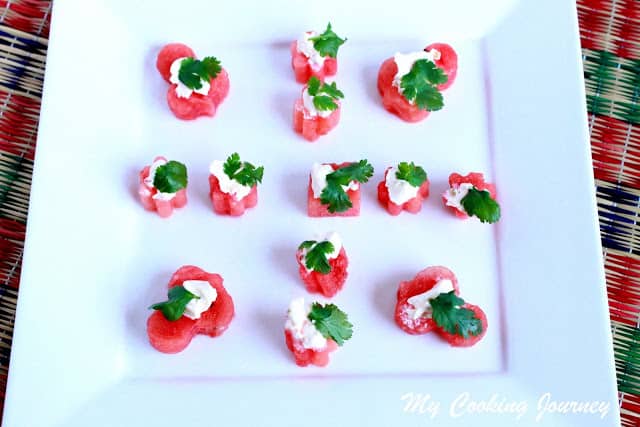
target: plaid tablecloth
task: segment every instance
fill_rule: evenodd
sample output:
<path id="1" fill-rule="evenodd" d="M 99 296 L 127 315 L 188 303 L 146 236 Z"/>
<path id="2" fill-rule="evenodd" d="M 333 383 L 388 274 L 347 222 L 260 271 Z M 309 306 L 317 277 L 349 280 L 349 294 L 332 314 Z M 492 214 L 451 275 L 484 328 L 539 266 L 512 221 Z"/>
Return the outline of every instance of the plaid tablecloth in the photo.
<path id="1" fill-rule="evenodd" d="M 640 223 L 640 28 L 640 0 L 578 0 L 577 5 L 580 22 L 590 130 L 611 318 L 623 426 L 640 426 Z M 37 0 L 0 0 L 0 400 L 3 401 L 9 362 L 28 204 L 49 30 L 51 1 Z"/>

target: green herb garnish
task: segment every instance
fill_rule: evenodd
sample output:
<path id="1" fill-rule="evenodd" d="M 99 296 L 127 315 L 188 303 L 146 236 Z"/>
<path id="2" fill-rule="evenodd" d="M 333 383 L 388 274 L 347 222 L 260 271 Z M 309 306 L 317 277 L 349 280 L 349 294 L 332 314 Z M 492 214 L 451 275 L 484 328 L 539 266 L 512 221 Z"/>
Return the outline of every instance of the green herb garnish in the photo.
<path id="1" fill-rule="evenodd" d="M 235 180 L 242 185 L 252 187 L 258 183 L 261 183 L 263 176 L 264 168 L 261 166 L 257 168 L 252 164 L 248 162 L 243 162 L 241 161 L 238 153 L 234 153 L 230 156 L 229 156 L 223 166 L 223 169 L 226 175 L 231 179 Z"/>
<path id="2" fill-rule="evenodd" d="M 307 90 L 309 94 L 313 99 L 313 103 L 316 109 L 320 111 L 332 111 L 338 108 L 337 99 L 344 98 L 344 94 L 337 88 L 335 81 L 330 84 L 322 83 L 316 76 L 312 76 L 308 83 Z"/>
<path id="3" fill-rule="evenodd" d="M 153 182 L 153 186 L 160 192 L 165 193 L 175 193 L 180 190 L 186 188 L 188 182 L 186 166 L 180 162 L 174 161 L 169 161 L 166 163 L 156 168 Z"/>
<path id="4" fill-rule="evenodd" d="M 332 270 L 327 256 L 335 250 L 334 245 L 328 241 L 317 242 L 317 241 L 310 240 L 308 241 L 304 241 L 299 247 L 300 250 L 304 249 L 308 250 L 305 255 L 305 265 L 307 269 L 322 273 L 323 274 L 327 274 Z"/>
<path id="5" fill-rule="evenodd" d="M 353 329 L 353 325 L 349 322 L 346 314 L 333 304 L 323 305 L 317 302 L 312 304 L 308 317 L 315 327 L 325 338 L 334 340 L 341 347 L 344 342 L 352 337 Z"/>
<path id="6" fill-rule="evenodd" d="M 414 62 L 410 72 L 403 76 L 400 83 L 401 91 L 404 97 L 410 102 L 415 102 L 419 109 L 430 111 L 436 111 L 441 109 L 444 105 L 442 95 L 436 86 L 447 82 L 448 78 L 444 71 L 438 67 L 431 61 L 427 59 L 421 59 Z"/>
<path id="7" fill-rule="evenodd" d="M 322 204 L 328 205 L 328 209 L 329 213 L 344 212 L 353 206 L 343 186 L 347 186 L 353 181 L 360 183 L 366 183 L 373 174 L 374 170 L 372 166 L 365 159 L 340 168 L 331 173 L 326 176 L 327 184 L 320 196 L 320 200 Z"/>
<path id="8" fill-rule="evenodd" d="M 477 217 L 482 223 L 496 223 L 500 218 L 500 205 L 491 197 L 490 192 L 485 190 L 481 191 L 474 188 L 470 188 L 466 196 L 461 199 L 461 204 L 468 215 Z"/>
<path id="9" fill-rule="evenodd" d="M 168 292 L 168 300 L 163 302 L 154 304 L 149 307 L 149 309 L 160 310 L 168 321 L 177 321 L 184 313 L 187 304 L 193 299 L 199 299 L 199 297 L 186 290 L 183 286 L 174 286 Z"/>
<path id="10" fill-rule="evenodd" d="M 464 307 L 464 300 L 455 295 L 455 290 L 447 293 L 441 293 L 435 298 L 429 300 L 432 310 L 432 317 L 436 324 L 444 330 L 449 333 L 462 336 L 466 339 L 470 336 L 477 336 L 481 334 L 483 330 L 483 326 L 481 321 L 472 310 Z"/>
<path id="11" fill-rule="evenodd" d="M 197 90 L 203 87 L 202 81 L 209 83 L 210 79 L 215 78 L 222 69 L 219 60 L 214 57 L 206 57 L 200 61 L 194 58 L 186 58 L 182 60 L 179 71 L 178 78 L 184 85 L 193 90 Z"/>
<path id="12" fill-rule="evenodd" d="M 333 31 L 330 23 L 329 22 L 326 29 L 323 33 L 309 39 L 313 42 L 314 48 L 317 51 L 324 57 L 328 56 L 334 58 L 337 56 L 337 53 L 340 46 L 345 43 L 346 39 L 342 39 Z"/>
<path id="13" fill-rule="evenodd" d="M 397 179 L 406 181 L 414 187 L 419 187 L 427 180 L 427 175 L 423 168 L 419 166 L 416 166 L 413 162 L 409 163 L 405 162 L 400 162 L 397 168 L 396 175 Z"/>

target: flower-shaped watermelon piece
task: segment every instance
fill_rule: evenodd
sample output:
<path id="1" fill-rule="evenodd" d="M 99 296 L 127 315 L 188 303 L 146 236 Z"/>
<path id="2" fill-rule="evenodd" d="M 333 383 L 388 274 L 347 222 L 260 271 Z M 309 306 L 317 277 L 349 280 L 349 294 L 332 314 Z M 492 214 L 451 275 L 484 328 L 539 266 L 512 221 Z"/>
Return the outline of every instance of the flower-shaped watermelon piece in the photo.
<path id="1" fill-rule="evenodd" d="M 398 204 L 391 200 L 389 189 L 387 185 L 388 174 L 395 168 L 389 167 L 385 172 L 384 178 L 378 185 L 378 201 L 390 214 L 395 216 L 400 214 L 404 210 L 411 213 L 417 213 L 421 210 L 423 201 L 428 197 L 430 184 L 425 173 L 424 176 L 424 181 L 417 187 L 416 195 L 402 203 Z M 412 164 L 404 163 L 408 168 L 412 167 L 417 168 Z M 403 166 L 402 162 L 399 166 Z"/>
<path id="2" fill-rule="evenodd" d="M 187 203 L 186 182 L 186 167 L 183 175 L 182 171 L 184 166 L 175 161 L 169 162 L 165 157 L 157 156 L 151 165 L 146 166 L 139 172 L 139 182 L 138 193 L 140 201 L 146 210 L 155 211 L 161 217 L 166 218 L 172 215 L 174 209 L 184 207 Z M 166 164 L 170 164 L 166 172 L 166 177 L 163 181 L 170 193 L 164 193 L 158 188 L 154 184 L 155 179 L 150 179 L 152 165 L 159 163 Z M 184 187 L 174 191 L 179 185 L 181 180 L 184 180 Z M 154 168 L 154 176 L 156 170 L 161 168 Z"/>

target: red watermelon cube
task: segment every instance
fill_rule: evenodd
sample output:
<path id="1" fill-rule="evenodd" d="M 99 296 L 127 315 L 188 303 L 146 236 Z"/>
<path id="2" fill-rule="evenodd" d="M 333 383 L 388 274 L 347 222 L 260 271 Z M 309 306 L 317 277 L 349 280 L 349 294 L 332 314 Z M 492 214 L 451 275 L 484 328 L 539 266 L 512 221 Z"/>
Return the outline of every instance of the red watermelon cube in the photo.
<path id="1" fill-rule="evenodd" d="M 187 203 L 187 197 L 186 188 L 180 190 L 173 194 L 173 197 L 169 199 L 161 196 L 158 191 L 148 179 L 150 174 L 151 164 L 143 168 L 139 174 L 139 182 L 138 193 L 140 201 L 146 210 L 151 211 L 155 211 L 161 217 L 166 218 L 171 216 L 174 209 L 184 207 Z M 154 158 L 154 163 L 158 161 L 167 162 L 167 159 L 161 156 Z"/>
<path id="2" fill-rule="evenodd" d="M 336 127 L 340 119 L 340 107 L 333 111 L 326 117 L 322 117 L 318 115 L 312 116 L 304 106 L 301 98 L 294 103 L 293 120 L 293 125 L 294 131 L 302 135 L 307 140 L 311 142 L 315 141 L 322 135 L 324 135 Z"/>
<path id="3" fill-rule="evenodd" d="M 392 215 L 399 215 L 404 210 L 413 214 L 420 212 L 422 206 L 423 200 L 427 198 L 429 194 L 429 183 L 428 179 L 420 186 L 416 195 L 416 196 L 399 205 L 392 201 L 389 196 L 389 190 L 386 184 L 387 175 L 392 168 L 390 166 L 385 172 L 384 178 L 378 185 L 378 199 L 381 205 Z"/>
<path id="4" fill-rule="evenodd" d="M 328 209 L 328 205 L 322 204 L 321 199 L 315 197 L 312 186 L 312 178 L 310 174 L 308 186 L 308 199 L 307 204 L 308 212 L 308 216 L 313 217 L 322 217 L 341 216 L 343 217 L 358 216 L 360 212 L 360 187 L 358 184 L 357 188 L 347 190 L 346 193 L 352 205 L 347 211 L 330 213 Z M 333 163 L 329 164 L 335 172 L 336 169 L 352 164 L 349 162 L 339 164 Z"/>
<path id="5" fill-rule="evenodd" d="M 181 285 L 188 280 L 206 281 L 217 291 L 217 297 L 211 306 L 197 319 L 191 319 L 182 315 L 177 321 L 169 321 L 161 311 L 154 311 L 147 321 L 147 332 L 150 343 L 157 350 L 164 353 L 178 353 L 186 348 L 195 335 L 204 335 L 214 337 L 221 335 L 228 327 L 234 316 L 234 304 L 232 298 L 223 285 L 223 280 L 220 275 L 207 272 L 197 267 L 188 265 L 179 268 L 170 279 L 168 289 Z"/>
<path id="6" fill-rule="evenodd" d="M 209 195 L 212 202 L 214 212 L 223 215 L 240 216 L 244 214 L 245 210 L 256 206 L 258 201 L 257 185 L 254 185 L 249 193 L 241 199 L 237 199 L 235 195 L 223 192 L 220 187 L 218 178 L 211 173 L 209 177 L 210 191 Z"/>
<path id="7" fill-rule="evenodd" d="M 488 191 L 494 200 L 497 198 L 496 186 L 494 184 L 486 182 L 482 173 L 472 172 L 464 176 L 457 173 L 452 173 L 449 177 L 449 184 L 452 189 L 457 189 L 462 184 L 471 184 L 476 189 L 482 191 Z M 452 206 L 449 204 L 448 194 L 450 190 L 448 190 L 443 194 L 442 199 L 445 207 L 455 214 L 458 218 L 463 219 L 469 218 L 466 212 L 462 209 L 456 206 Z"/>
<path id="8" fill-rule="evenodd" d="M 328 260 L 331 271 L 325 274 L 313 270 L 309 271 L 304 264 L 304 252 L 300 249 L 295 253 L 299 268 L 299 274 L 308 292 L 313 293 L 318 293 L 328 298 L 332 297 L 340 291 L 345 284 L 348 274 L 347 270 L 349 262 L 344 247 L 342 247 L 337 257 Z"/>
<path id="9" fill-rule="evenodd" d="M 459 295 L 459 290 L 457 278 L 453 272 L 447 268 L 442 266 L 433 266 L 425 269 L 420 272 L 410 281 L 401 282 L 397 291 L 397 301 L 394 318 L 397 325 L 406 333 L 415 335 L 428 333 L 436 328 L 436 324 L 431 317 L 422 315 L 416 318 L 412 315 L 415 312 L 415 308 L 408 300 L 413 297 L 424 293 L 431 290 L 442 281 L 447 280 L 451 282 L 455 294 Z"/>
<path id="10" fill-rule="evenodd" d="M 228 74 L 224 68 L 213 78 L 209 80 L 210 88 L 207 94 L 202 94 L 194 92 L 185 98 L 178 95 L 176 90 L 178 85 L 170 82 L 171 73 L 170 68 L 174 61 L 181 58 L 195 58 L 195 54 L 188 46 L 178 43 L 172 43 L 165 46 L 159 53 L 156 62 L 157 69 L 165 80 L 170 84 L 167 94 L 167 101 L 171 110 L 177 118 L 184 120 L 192 120 L 202 116 L 214 116 L 218 107 L 226 97 L 229 91 L 230 85 Z"/>
<path id="11" fill-rule="evenodd" d="M 296 40 L 290 44 L 291 57 L 292 57 L 291 63 L 297 83 L 306 84 L 313 75 L 323 81 L 327 77 L 334 76 L 337 72 L 338 65 L 337 58 L 326 57 L 321 68 L 315 68 L 309 63 L 309 58 L 298 50 Z"/>

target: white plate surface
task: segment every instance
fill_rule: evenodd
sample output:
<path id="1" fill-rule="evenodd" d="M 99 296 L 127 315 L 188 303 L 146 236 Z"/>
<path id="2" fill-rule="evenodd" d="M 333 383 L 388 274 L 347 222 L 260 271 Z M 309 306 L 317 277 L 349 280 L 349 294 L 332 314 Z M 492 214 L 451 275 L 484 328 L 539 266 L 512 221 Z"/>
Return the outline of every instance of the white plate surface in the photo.
<path id="1" fill-rule="evenodd" d="M 212 420 L 221 425 L 285 425 L 298 418 L 310 427 L 332 421 L 340 425 L 465 425 L 469 422 L 511 426 L 521 411 L 520 423 L 549 425 L 617 425 L 613 364 L 585 118 L 574 5 L 571 1 L 494 2 L 397 2 L 393 9 L 330 1 L 314 14 L 299 1 L 215 5 L 211 2 L 112 2 L 56 2 L 53 23 L 4 426 L 147 425 L 205 425 Z M 290 299 L 307 295 L 297 275 L 295 249 L 301 241 L 330 230 L 340 231 L 351 262 L 347 286 L 333 300 L 349 314 L 356 332 L 325 368 L 298 368 L 285 348 L 281 325 Z M 168 277 L 184 263 L 222 274 L 238 311 L 227 333 L 216 339 L 197 337 L 181 355 L 164 355 L 150 348 L 145 335 L 146 306 L 165 297 Z M 457 274 L 464 298 L 485 308 L 491 325 L 484 340 L 472 349 L 452 349 L 434 336 L 408 336 L 392 323 L 397 285 L 428 265 L 447 265 Z M 315 144 L 308 144 L 291 130 L 292 104 L 301 91 L 290 70 L 288 43 L 305 29 L 323 27 L 330 18 L 337 32 L 349 39 L 340 51 L 337 81 L 346 95 L 339 127 Z M 446 108 L 418 124 L 406 124 L 383 110 L 375 86 L 379 63 L 397 51 L 417 50 L 434 40 L 453 43 L 460 57 L 457 83 L 445 93 Z M 155 70 L 155 56 L 162 45 L 173 40 L 187 43 L 201 56 L 215 54 L 230 74 L 231 92 L 215 118 L 183 123 L 172 116 L 165 102 L 167 86 Z M 345 161 L 366 158 L 377 168 L 374 178 L 364 186 L 361 217 L 314 219 L 306 216 L 306 178 L 313 162 Z M 207 196 L 208 163 L 234 152 L 266 168 L 258 206 L 239 219 L 213 215 Z M 143 210 L 135 198 L 137 172 L 157 154 L 185 162 L 190 170 L 189 204 L 166 221 Z M 439 199 L 451 171 L 482 171 L 497 184 L 504 217 L 495 227 L 457 219 L 444 210 Z M 425 166 L 431 181 L 431 196 L 418 215 L 389 216 L 376 202 L 376 187 L 387 166 L 407 159 Z M 545 393 L 551 393 L 550 402 L 597 402 L 608 406 L 607 414 L 556 414 L 543 410 Z M 449 411 L 467 391 L 476 402 L 525 402 L 527 410 L 488 410 L 474 415 L 471 404 Z M 437 414 L 404 411 L 407 393 L 420 393 L 439 407 Z M 36 389 L 46 395 L 35 412 L 29 398 Z"/>

